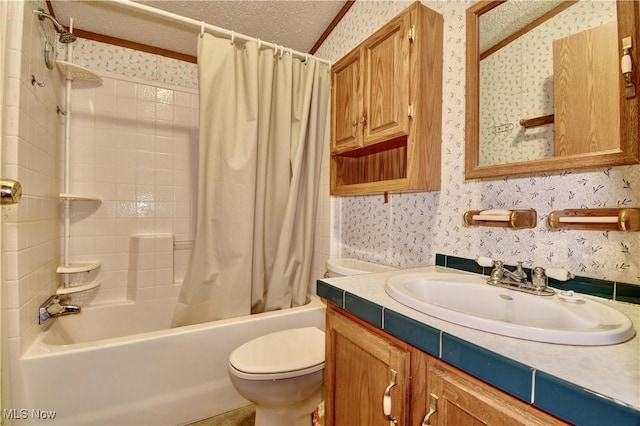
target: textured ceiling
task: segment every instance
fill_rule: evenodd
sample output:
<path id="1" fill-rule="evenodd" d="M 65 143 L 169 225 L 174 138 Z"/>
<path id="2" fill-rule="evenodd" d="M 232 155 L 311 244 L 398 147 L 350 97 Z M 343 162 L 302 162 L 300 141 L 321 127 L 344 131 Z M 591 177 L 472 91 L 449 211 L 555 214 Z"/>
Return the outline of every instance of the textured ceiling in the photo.
<path id="1" fill-rule="evenodd" d="M 193 0 L 174 0 L 170 1 L 137 1 L 140 3 L 260 39 L 302 52 L 309 52 L 319 38 L 345 4 L 345 0 L 266 0 L 258 1 L 236 0 L 217 1 Z M 196 56 L 196 35 L 200 32 L 198 28 L 166 18 L 155 16 L 108 1 L 55 0 L 51 2 L 54 15 L 61 24 L 68 26 L 72 17 L 74 28 Z"/>
<path id="2" fill-rule="evenodd" d="M 533 21 L 559 5 L 563 1 L 559 0 L 549 0 L 545 1 L 511 1 L 503 3 L 481 16 L 479 27 L 480 41 L 480 52 L 483 52 L 514 33 L 523 28 Z"/>

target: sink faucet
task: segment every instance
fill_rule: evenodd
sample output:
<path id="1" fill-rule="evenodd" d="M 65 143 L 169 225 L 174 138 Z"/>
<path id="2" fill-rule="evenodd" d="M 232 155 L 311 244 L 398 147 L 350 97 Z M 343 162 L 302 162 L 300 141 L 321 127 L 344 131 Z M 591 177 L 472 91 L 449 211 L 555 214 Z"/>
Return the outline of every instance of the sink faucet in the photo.
<path id="1" fill-rule="evenodd" d="M 555 268 L 549 268 L 545 271 L 542 267 L 535 267 L 532 271 L 531 281 L 528 281 L 526 272 L 522 269 L 522 262 L 518 262 L 515 272 L 505 268 L 502 261 L 482 257 L 477 259 L 477 263 L 481 266 L 490 267 L 494 267 L 487 281 L 488 284 L 502 287 L 533 294 L 545 296 L 551 296 L 555 294 L 554 290 L 547 287 L 548 279 L 549 276 L 560 281 L 565 281 L 574 277 L 574 275 L 563 269 Z"/>
<path id="2" fill-rule="evenodd" d="M 494 286 L 500 283 L 508 283 L 516 285 L 522 285 L 527 283 L 527 277 L 526 272 L 522 269 L 522 262 L 518 262 L 517 269 L 513 272 L 505 268 L 502 261 L 495 261 L 493 265 L 494 267 L 489 279 Z"/>
<path id="3" fill-rule="evenodd" d="M 60 316 L 73 314 L 77 314 L 81 312 L 81 307 L 67 304 L 66 302 L 70 300 L 69 296 L 59 295 L 53 295 L 46 300 L 39 308 L 39 324 L 42 324 L 51 319 Z"/>

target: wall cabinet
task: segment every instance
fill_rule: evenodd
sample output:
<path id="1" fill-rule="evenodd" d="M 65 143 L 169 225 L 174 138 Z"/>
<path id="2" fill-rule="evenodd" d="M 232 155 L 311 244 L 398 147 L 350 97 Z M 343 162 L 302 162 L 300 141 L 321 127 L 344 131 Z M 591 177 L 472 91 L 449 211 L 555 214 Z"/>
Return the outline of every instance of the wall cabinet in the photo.
<path id="1" fill-rule="evenodd" d="M 385 25 L 332 66 L 331 143 L 331 195 L 341 195 L 409 190 L 438 190 L 440 186 L 442 75 L 443 16 L 416 2 Z"/>
<path id="2" fill-rule="evenodd" d="M 326 328 L 325 399 L 325 421 L 327 426 L 354 425 L 390 425 L 389 420 L 383 413 L 383 394 L 389 383 L 389 373 L 391 369 L 397 371 L 396 384 L 391 390 L 391 415 L 396 418 L 398 425 L 472 426 L 477 425 L 547 425 L 567 425 L 556 418 L 487 384 L 452 366 L 415 348 L 336 307 L 328 305 Z M 425 420 L 431 406 L 435 407 L 435 412 Z"/>

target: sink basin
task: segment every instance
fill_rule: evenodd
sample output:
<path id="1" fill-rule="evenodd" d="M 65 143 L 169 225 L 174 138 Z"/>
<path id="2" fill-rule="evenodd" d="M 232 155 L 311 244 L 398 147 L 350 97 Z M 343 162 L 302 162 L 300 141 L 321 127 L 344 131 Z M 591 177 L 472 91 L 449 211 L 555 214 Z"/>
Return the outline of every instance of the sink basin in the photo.
<path id="1" fill-rule="evenodd" d="M 385 290 L 392 298 L 405 305 L 428 315 L 463 326 L 507 336 L 542 342 L 572 345 L 608 345 L 623 342 L 633 337 L 635 332 L 632 322 L 626 315 L 599 302 L 576 293 L 558 292 L 553 296 L 537 296 L 499 287 L 488 285 L 485 276 L 433 272 L 435 273 L 410 273 L 393 276 L 386 281 Z"/>

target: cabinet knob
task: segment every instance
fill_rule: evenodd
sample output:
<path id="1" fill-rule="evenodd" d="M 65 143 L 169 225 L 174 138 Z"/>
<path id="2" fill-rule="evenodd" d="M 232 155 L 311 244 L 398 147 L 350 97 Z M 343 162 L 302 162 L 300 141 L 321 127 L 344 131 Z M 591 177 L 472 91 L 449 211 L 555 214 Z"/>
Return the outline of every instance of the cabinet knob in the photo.
<path id="1" fill-rule="evenodd" d="M 358 122 L 355 120 L 352 121 L 352 126 L 355 127 L 357 126 Z"/>
<path id="2" fill-rule="evenodd" d="M 365 124 L 366 124 L 367 120 L 365 116 L 362 116 L 360 119 L 360 123 Z"/>

